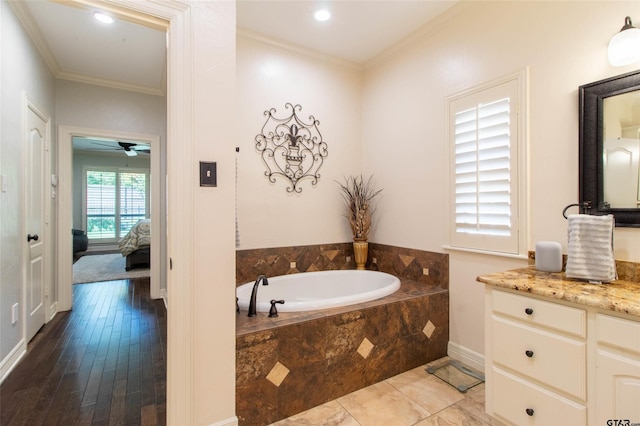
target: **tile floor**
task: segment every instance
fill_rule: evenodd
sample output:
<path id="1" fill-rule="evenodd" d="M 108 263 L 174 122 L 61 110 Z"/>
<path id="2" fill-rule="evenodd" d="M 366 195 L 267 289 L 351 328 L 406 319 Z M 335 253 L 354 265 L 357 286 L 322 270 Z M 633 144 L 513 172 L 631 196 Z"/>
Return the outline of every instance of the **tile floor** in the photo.
<path id="1" fill-rule="evenodd" d="M 425 366 L 421 366 L 301 413 L 273 424 L 273 426 L 306 425 L 320 425 L 361 426 L 378 425 L 391 426 L 473 425 L 484 426 L 493 424 L 490 418 L 484 411 L 484 399 L 485 395 L 484 382 L 463 393 L 431 374 L 425 372 Z"/>

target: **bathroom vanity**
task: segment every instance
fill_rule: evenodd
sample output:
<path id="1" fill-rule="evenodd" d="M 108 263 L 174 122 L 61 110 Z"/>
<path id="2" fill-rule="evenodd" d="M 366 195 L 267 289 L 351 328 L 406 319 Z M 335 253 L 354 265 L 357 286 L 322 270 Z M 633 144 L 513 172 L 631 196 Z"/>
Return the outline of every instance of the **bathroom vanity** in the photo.
<path id="1" fill-rule="evenodd" d="M 486 410 L 488 414 L 505 423 L 536 425 L 596 425 L 640 423 L 640 283 L 619 280 L 606 284 L 591 284 L 581 280 L 567 279 L 563 273 L 540 272 L 531 266 L 505 272 L 480 276 L 476 279 L 485 285 L 485 350 Z"/>

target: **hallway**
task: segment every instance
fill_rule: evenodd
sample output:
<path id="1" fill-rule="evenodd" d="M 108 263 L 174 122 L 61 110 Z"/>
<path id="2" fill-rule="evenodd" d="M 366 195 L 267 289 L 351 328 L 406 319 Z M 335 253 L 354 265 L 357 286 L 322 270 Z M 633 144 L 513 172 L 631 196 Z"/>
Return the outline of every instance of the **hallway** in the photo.
<path id="1" fill-rule="evenodd" d="M 27 354 L 0 387 L 0 425 L 108 425 L 123 424 L 164 425 L 166 415 L 166 310 L 162 300 L 151 300 L 149 294 L 150 278 L 73 285 L 74 307 L 72 311 L 58 313 L 53 320 L 42 328 L 28 346 Z"/>

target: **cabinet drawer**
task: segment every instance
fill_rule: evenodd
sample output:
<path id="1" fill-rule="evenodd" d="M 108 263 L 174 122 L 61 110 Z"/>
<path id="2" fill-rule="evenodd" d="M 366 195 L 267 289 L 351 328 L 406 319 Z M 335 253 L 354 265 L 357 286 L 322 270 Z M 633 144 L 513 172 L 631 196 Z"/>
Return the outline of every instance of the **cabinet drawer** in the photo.
<path id="1" fill-rule="evenodd" d="M 493 315 L 491 321 L 493 340 L 492 344 L 493 362 L 567 393 L 582 400 L 586 400 L 586 343 Z"/>
<path id="2" fill-rule="evenodd" d="M 640 322 L 633 321 L 602 314 L 597 314 L 597 337 L 598 343 L 603 343 L 624 349 L 640 353 Z"/>
<path id="3" fill-rule="evenodd" d="M 586 311 L 581 309 L 575 308 L 528 297 L 497 290 L 492 290 L 492 308 L 494 312 L 518 319 L 527 323 L 546 327 L 584 338 L 586 335 Z"/>
<path id="4" fill-rule="evenodd" d="M 517 425 L 586 425 L 586 407 L 529 382 L 493 366 L 491 374 L 493 380 L 492 395 L 494 403 L 494 414 L 499 416 Z"/>

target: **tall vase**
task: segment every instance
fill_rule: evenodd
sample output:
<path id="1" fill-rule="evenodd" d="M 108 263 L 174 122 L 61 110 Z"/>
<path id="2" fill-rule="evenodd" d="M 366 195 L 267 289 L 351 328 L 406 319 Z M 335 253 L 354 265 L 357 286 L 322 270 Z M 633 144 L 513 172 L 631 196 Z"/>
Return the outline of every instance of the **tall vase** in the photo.
<path id="1" fill-rule="evenodd" d="M 360 240 L 354 239 L 353 244 L 354 253 L 354 257 L 356 265 L 356 270 L 364 270 L 367 259 L 368 251 L 368 240 Z"/>

